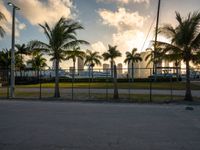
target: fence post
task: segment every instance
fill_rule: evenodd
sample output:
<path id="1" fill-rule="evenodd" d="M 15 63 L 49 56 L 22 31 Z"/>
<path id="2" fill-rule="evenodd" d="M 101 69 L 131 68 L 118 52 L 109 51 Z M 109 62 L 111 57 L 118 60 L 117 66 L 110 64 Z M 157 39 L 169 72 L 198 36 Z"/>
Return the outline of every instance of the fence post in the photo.
<path id="1" fill-rule="evenodd" d="M 150 67 L 150 102 L 152 102 L 152 80 L 151 76 L 152 72 Z"/>
<path id="2" fill-rule="evenodd" d="M 7 65 L 7 97 L 9 100 L 9 94 L 10 96 L 9 91 L 10 80 L 9 75 L 9 67 Z"/>
<path id="3" fill-rule="evenodd" d="M 130 79 L 129 72 L 128 70 L 128 74 L 127 78 L 128 76 L 129 88 L 128 90 L 129 94 L 129 102 L 131 98 L 131 88 L 130 90 L 131 86 L 130 82 L 131 84 Z M 129 68 L 128 69 L 129 71 Z"/>
<path id="4" fill-rule="evenodd" d="M 90 84 L 91 81 L 90 76 L 91 72 L 90 71 L 90 65 L 89 67 L 89 85 L 88 89 L 89 99 L 90 101 L 90 96 L 91 92 L 90 94 L 90 87 L 91 89 Z"/>
<path id="5" fill-rule="evenodd" d="M 74 100 L 74 80 L 75 68 L 73 68 L 72 79 L 72 100 Z"/>
<path id="6" fill-rule="evenodd" d="M 39 95 L 39 99 L 43 98 L 42 97 L 41 89 L 42 91 L 41 86 L 41 70 L 39 68 L 39 82 L 40 86 L 39 89 L 40 87 Z"/>
<path id="7" fill-rule="evenodd" d="M 108 69 L 106 69 L 106 100 L 108 100 Z"/>
<path id="8" fill-rule="evenodd" d="M 172 80 L 172 74 L 170 77 L 170 89 L 171 93 L 170 91 L 171 97 L 171 101 L 173 101 L 173 93 Z"/>

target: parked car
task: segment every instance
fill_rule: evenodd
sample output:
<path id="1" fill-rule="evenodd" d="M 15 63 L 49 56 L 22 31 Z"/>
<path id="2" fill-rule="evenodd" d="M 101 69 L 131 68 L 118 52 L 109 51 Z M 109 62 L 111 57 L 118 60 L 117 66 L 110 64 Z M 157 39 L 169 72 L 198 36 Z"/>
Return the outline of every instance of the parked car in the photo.
<path id="1" fill-rule="evenodd" d="M 177 78 L 176 74 L 172 74 L 168 73 L 169 74 L 154 74 L 148 77 L 152 80 L 165 81 L 170 81 L 172 78 L 172 80 L 176 80 Z"/>

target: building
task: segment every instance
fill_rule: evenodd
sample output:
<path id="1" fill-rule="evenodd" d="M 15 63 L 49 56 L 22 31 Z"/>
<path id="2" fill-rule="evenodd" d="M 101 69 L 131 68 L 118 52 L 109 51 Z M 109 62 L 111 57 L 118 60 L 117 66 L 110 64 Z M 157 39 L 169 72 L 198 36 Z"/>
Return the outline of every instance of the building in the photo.
<path id="1" fill-rule="evenodd" d="M 153 68 L 153 64 L 152 62 L 148 64 L 149 60 L 145 61 L 146 56 L 151 52 L 149 51 L 144 51 L 146 52 L 141 52 L 140 55 L 142 57 L 142 61 L 137 63 L 134 63 L 134 71 L 133 69 L 134 78 L 147 78 L 151 75 L 153 70 L 149 68 Z M 132 67 L 131 62 L 128 66 L 128 73 L 129 77 L 132 77 Z"/>
<path id="2" fill-rule="evenodd" d="M 77 69 L 78 74 L 79 73 L 83 71 L 84 71 L 84 60 L 80 58 L 78 58 Z"/>
<path id="3" fill-rule="evenodd" d="M 69 67 L 69 72 L 72 73 L 73 73 L 74 69 L 74 67 Z"/>
<path id="4" fill-rule="evenodd" d="M 122 63 L 119 63 L 117 66 L 117 73 L 118 75 L 122 75 L 123 73 L 123 67 Z"/>
<path id="5" fill-rule="evenodd" d="M 109 71 L 107 70 L 110 69 L 109 66 L 109 64 L 103 64 L 103 72 Z"/>
<path id="6" fill-rule="evenodd" d="M 151 61 L 148 65 L 149 60 L 145 61 L 146 56 L 151 52 L 149 51 L 144 51 L 146 52 L 141 52 L 140 55 L 141 56 L 143 60 L 141 62 L 135 63 L 134 64 L 134 78 L 146 78 L 153 74 L 153 64 Z M 170 62 L 166 60 L 163 60 L 163 61 L 157 64 L 157 74 L 170 73 L 176 73 L 177 69 L 176 70 L 174 62 Z M 128 74 L 130 78 L 132 75 L 132 69 L 131 62 L 128 66 Z M 179 68 L 178 72 L 181 73 L 180 69 Z M 183 65 L 179 65 L 178 67 L 179 67 Z"/>

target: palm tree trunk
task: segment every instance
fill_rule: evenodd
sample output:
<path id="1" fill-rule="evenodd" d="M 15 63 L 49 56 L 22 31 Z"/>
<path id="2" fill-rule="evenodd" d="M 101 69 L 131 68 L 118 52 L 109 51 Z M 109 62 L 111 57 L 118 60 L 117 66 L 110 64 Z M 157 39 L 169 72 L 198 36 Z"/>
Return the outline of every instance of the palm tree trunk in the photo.
<path id="1" fill-rule="evenodd" d="M 36 72 L 37 75 L 37 79 L 39 84 L 39 68 L 37 68 L 37 74 Z"/>
<path id="2" fill-rule="evenodd" d="M 192 95 L 191 92 L 190 77 L 190 71 L 189 60 L 186 60 L 186 88 L 185 99 L 183 100 L 189 101 L 193 101 Z"/>
<path id="3" fill-rule="evenodd" d="M 115 64 L 113 69 L 115 70 L 113 70 L 114 74 L 114 93 L 113 98 L 115 99 L 119 99 L 118 89 L 117 82 L 117 71 L 116 66 Z"/>
<path id="4" fill-rule="evenodd" d="M 93 81 L 93 75 L 94 77 L 93 72 L 93 66 L 91 66 L 92 76 L 92 83 Z"/>
<path id="5" fill-rule="evenodd" d="M 55 67 L 55 92 L 54 97 L 56 98 L 60 97 L 59 84 L 59 60 L 56 59 L 55 62 L 56 62 Z"/>
<path id="6" fill-rule="evenodd" d="M 22 65 L 21 63 L 20 70 L 20 76 L 22 79 Z M 23 64 L 23 57 L 21 52 L 21 61 Z"/>
<path id="7" fill-rule="evenodd" d="M 115 77 L 113 75 L 113 70 L 114 72 L 113 67 L 113 63 L 114 65 L 113 60 L 111 60 L 111 78 Z"/>
<path id="8" fill-rule="evenodd" d="M 76 63 L 74 59 L 73 62 L 73 80 L 75 76 L 76 69 L 75 66 L 76 68 L 75 63 Z"/>
<path id="9" fill-rule="evenodd" d="M 176 76 L 178 82 L 179 80 L 179 69 L 178 68 L 179 64 L 176 60 L 175 64 L 176 68 Z"/>
<path id="10" fill-rule="evenodd" d="M 132 83 L 134 80 L 134 65 L 132 60 Z"/>
<path id="11" fill-rule="evenodd" d="M 75 65 L 75 60 L 73 60 L 73 75 L 72 76 L 73 82 L 74 84 L 75 74 L 75 68 L 76 70 Z"/>

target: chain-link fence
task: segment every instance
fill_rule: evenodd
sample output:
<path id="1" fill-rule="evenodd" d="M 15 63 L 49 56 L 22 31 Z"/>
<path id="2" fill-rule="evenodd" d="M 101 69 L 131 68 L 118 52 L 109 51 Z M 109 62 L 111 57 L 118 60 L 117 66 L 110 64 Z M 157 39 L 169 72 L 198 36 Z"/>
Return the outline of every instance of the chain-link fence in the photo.
<path id="1" fill-rule="evenodd" d="M 185 73 L 185 69 L 168 67 L 169 68 L 157 68 L 157 73 L 151 68 L 117 68 L 117 78 L 116 83 L 111 69 L 106 68 L 102 69 L 95 69 L 91 68 L 87 69 L 74 69 L 72 68 L 67 70 L 61 69 L 59 71 L 59 85 L 60 99 L 65 100 L 104 100 L 102 101 L 117 100 L 114 97 L 114 92 L 117 92 L 120 100 L 136 102 L 159 102 L 179 100 L 183 100 L 185 93 L 185 81 L 186 77 Z M 54 96 L 55 86 L 55 70 L 48 69 L 50 70 L 19 70 L 15 72 L 15 98 L 24 99 L 52 99 Z M 5 69 L 0 71 L 0 82 L 1 86 L 0 91 L 0 98 L 2 99 L 9 98 L 10 89 L 9 87 L 10 75 L 10 71 Z M 193 96 L 196 100 L 200 98 L 199 89 L 200 91 L 200 70 L 197 69 L 193 69 L 190 76 L 191 80 L 191 87 Z"/>

